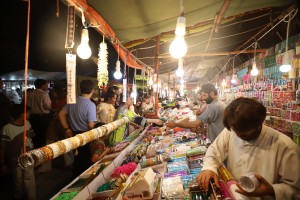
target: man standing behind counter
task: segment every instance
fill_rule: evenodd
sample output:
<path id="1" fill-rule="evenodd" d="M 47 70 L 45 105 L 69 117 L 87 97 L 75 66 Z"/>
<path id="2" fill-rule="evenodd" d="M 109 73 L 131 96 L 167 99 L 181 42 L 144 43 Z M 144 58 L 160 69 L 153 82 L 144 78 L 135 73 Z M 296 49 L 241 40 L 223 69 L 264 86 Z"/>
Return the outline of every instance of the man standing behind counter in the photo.
<path id="1" fill-rule="evenodd" d="M 218 99 L 218 94 L 217 90 L 214 85 L 210 83 L 206 83 L 201 86 L 201 88 L 200 92 L 203 99 L 208 105 L 206 110 L 200 115 L 196 121 L 190 122 L 189 123 L 189 119 L 186 119 L 178 123 L 170 122 L 168 122 L 167 126 L 171 128 L 177 127 L 190 128 L 195 128 L 199 126 L 203 123 L 208 123 L 208 131 L 207 135 L 209 139 L 213 142 L 215 139 L 224 128 L 224 126 L 222 120 L 224 111 L 226 107 L 225 103 Z"/>
<path id="2" fill-rule="evenodd" d="M 212 178 L 219 187 L 217 168 L 227 159 L 227 167 L 236 180 L 242 176 L 253 172 L 260 183 L 256 189 L 252 192 L 247 192 L 242 189 L 240 185 L 236 185 L 240 188 L 235 191 L 256 200 L 261 199 L 294 200 L 300 200 L 300 173 L 299 169 L 300 163 L 300 154 L 295 143 L 287 136 L 263 124 L 266 116 L 266 108 L 259 102 L 253 99 L 240 97 L 229 104 L 224 113 L 224 125 L 226 127 L 209 147 L 205 155 L 203 167 L 201 173 L 197 176 L 197 180 L 199 187 L 207 191 L 209 186 L 209 182 Z"/>

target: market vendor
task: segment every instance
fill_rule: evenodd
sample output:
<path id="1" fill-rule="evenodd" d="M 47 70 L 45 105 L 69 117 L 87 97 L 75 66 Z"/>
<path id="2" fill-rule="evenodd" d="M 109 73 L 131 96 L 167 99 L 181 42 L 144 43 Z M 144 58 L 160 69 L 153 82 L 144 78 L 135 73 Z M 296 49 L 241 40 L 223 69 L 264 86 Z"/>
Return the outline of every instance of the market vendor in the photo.
<path id="1" fill-rule="evenodd" d="M 130 122 L 121 126 L 114 132 L 110 135 L 110 145 L 114 145 L 123 141 L 130 133 L 130 126 L 133 127 L 137 128 L 138 125 L 145 125 L 145 123 L 154 123 L 158 125 L 162 125 L 163 123 L 164 122 L 158 119 L 149 119 L 141 117 L 136 114 L 129 109 L 132 104 L 133 106 L 133 102 L 134 98 L 129 96 L 126 102 L 118 108 L 117 114 L 117 118 L 114 120 L 120 119 L 126 116 L 129 117 Z"/>
<path id="2" fill-rule="evenodd" d="M 199 187 L 208 190 L 209 182 L 212 178 L 218 186 L 217 168 L 227 159 L 226 165 L 228 169 L 233 175 L 235 179 L 247 174 L 253 172 L 260 183 L 256 189 L 252 192 L 246 192 L 238 185 L 239 189 L 235 191 L 246 196 L 257 197 L 262 198 L 248 198 L 251 199 L 276 199 L 281 200 L 296 199 L 300 199 L 300 173 L 299 169 L 300 163 L 300 154 L 295 143 L 287 136 L 263 124 L 266 116 L 266 108 L 259 102 L 253 99 L 241 97 L 231 102 L 224 112 L 224 125 L 226 127 L 209 147 L 205 155 L 203 168 L 201 173 L 197 176 L 197 180 Z"/>
<path id="3" fill-rule="evenodd" d="M 200 92 L 203 99 L 208 105 L 204 112 L 200 115 L 199 115 L 197 120 L 195 121 L 190 122 L 188 118 L 177 123 L 176 123 L 172 121 L 169 121 L 166 125 L 171 128 L 179 127 L 195 129 L 203 123 L 208 123 L 208 131 L 207 135 L 210 140 L 214 142 L 215 139 L 224 128 L 224 126 L 222 122 L 223 114 L 226 107 L 225 103 L 218 99 L 218 94 L 217 90 L 214 85 L 210 83 L 206 83 L 201 86 L 201 88 Z"/>

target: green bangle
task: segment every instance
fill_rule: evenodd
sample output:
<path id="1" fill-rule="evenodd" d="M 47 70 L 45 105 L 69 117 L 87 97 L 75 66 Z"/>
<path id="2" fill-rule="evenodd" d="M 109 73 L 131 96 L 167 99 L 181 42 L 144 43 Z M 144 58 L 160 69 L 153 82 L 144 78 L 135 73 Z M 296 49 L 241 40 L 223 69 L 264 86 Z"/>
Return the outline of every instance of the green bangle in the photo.
<path id="1" fill-rule="evenodd" d="M 66 128 L 64 130 L 66 131 L 71 128 Z"/>

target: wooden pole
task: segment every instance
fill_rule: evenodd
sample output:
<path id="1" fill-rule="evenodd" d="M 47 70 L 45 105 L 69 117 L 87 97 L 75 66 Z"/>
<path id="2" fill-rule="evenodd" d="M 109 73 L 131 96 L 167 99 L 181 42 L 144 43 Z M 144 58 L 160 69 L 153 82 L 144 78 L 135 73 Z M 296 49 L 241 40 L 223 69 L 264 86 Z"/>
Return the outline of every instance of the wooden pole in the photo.
<path id="1" fill-rule="evenodd" d="M 199 53 L 187 54 L 186 53 L 185 58 L 188 57 L 193 57 L 206 56 L 204 57 L 211 56 L 221 56 L 234 55 L 239 53 L 242 54 L 253 54 L 254 52 L 254 50 L 250 49 L 252 50 L 245 50 L 241 52 L 242 51 L 236 50 L 238 51 L 224 52 L 213 52 Z M 262 53 L 266 52 L 266 49 L 256 49 L 256 53 Z M 170 58 L 172 57 L 168 54 L 164 55 L 163 54 L 158 57 L 160 58 Z M 141 57 L 140 59 L 142 59 Z"/>
<path id="2" fill-rule="evenodd" d="M 155 65 L 156 79 L 155 84 L 156 84 L 155 101 L 155 114 L 157 118 L 158 116 L 158 87 L 159 71 L 159 62 L 160 46 L 160 35 L 157 35 L 156 38 L 156 50 L 155 61 L 156 67 Z"/>
<path id="3" fill-rule="evenodd" d="M 169 69 L 168 78 L 168 97 L 170 93 L 170 77 L 171 79 L 170 75 L 170 71 Z"/>

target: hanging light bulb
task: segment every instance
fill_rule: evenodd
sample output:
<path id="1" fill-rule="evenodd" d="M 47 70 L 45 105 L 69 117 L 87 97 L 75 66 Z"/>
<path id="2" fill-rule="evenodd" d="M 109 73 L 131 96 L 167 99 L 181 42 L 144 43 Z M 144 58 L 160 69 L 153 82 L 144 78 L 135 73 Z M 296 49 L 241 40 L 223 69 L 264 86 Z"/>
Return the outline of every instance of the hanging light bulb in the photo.
<path id="1" fill-rule="evenodd" d="M 231 82 L 232 84 L 236 84 L 237 80 L 237 76 L 238 75 L 234 74 L 232 76 Z"/>
<path id="2" fill-rule="evenodd" d="M 88 59 L 91 55 L 91 49 L 89 45 L 89 37 L 87 28 L 83 28 L 82 31 L 81 38 L 81 42 L 79 46 L 77 48 L 77 53 L 80 58 L 84 59 Z"/>
<path id="3" fill-rule="evenodd" d="M 176 75 L 180 77 L 183 77 L 184 73 L 183 66 L 183 60 L 184 59 L 180 58 L 178 60 L 178 69 L 176 71 Z"/>
<path id="4" fill-rule="evenodd" d="M 282 65 L 280 67 L 280 71 L 283 72 L 289 72 L 291 69 L 291 65 L 289 61 L 289 55 L 287 51 L 286 51 L 283 56 Z"/>
<path id="5" fill-rule="evenodd" d="M 250 71 L 251 76 L 257 76 L 259 72 L 257 68 L 256 61 L 256 54 L 257 42 L 256 42 L 252 45 L 254 45 L 254 55 L 252 67 L 251 73 Z"/>
<path id="6" fill-rule="evenodd" d="M 116 70 L 114 74 L 114 78 L 116 79 L 120 79 L 122 76 L 120 65 L 120 61 L 118 60 L 116 63 Z"/>
<path id="7" fill-rule="evenodd" d="M 291 69 L 290 60 L 289 62 L 288 46 L 289 29 L 290 22 L 292 18 L 291 19 L 291 15 L 289 15 L 289 18 L 287 22 L 288 23 L 287 26 L 286 40 L 285 43 L 286 44 L 285 49 L 286 50 L 283 57 L 282 64 L 279 69 L 282 72 L 289 72 Z"/>
<path id="8" fill-rule="evenodd" d="M 152 86 L 153 84 L 153 80 L 151 74 L 149 80 L 149 85 Z"/>
<path id="9" fill-rule="evenodd" d="M 187 45 L 185 41 L 184 36 L 186 32 L 186 20 L 184 16 L 183 15 L 183 3 L 181 0 L 181 6 L 180 4 L 181 10 L 181 15 L 182 16 L 178 17 L 175 31 L 175 38 L 172 42 L 169 48 L 170 53 L 172 57 L 176 58 L 180 58 L 184 57 L 187 52 Z"/>
<path id="10" fill-rule="evenodd" d="M 253 62 L 252 69 L 250 73 L 252 76 L 257 76 L 259 72 L 256 65 L 256 62 Z"/>
<path id="11" fill-rule="evenodd" d="M 221 84 L 224 88 L 226 86 L 226 82 L 224 78 Z"/>
<path id="12" fill-rule="evenodd" d="M 183 36 L 175 36 L 175 38 L 171 44 L 169 48 L 170 53 L 172 57 L 177 58 L 181 58 L 185 56 L 187 52 L 187 45 L 185 41 Z"/>
<path id="13" fill-rule="evenodd" d="M 136 86 L 134 83 L 132 86 L 132 91 L 130 96 L 133 98 L 136 98 L 137 95 L 136 90 Z"/>
<path id="14" fill-rule="evenodd" d="M 218 89 L 218 85 L 216 81 L 215 86 L 215 88 Z"/>
<path id="15" fill-rule="evenodd" d="M 184 84 L 184 82 L 183 78 L 181 78 L 180 83 L 183 84 Z"/>

